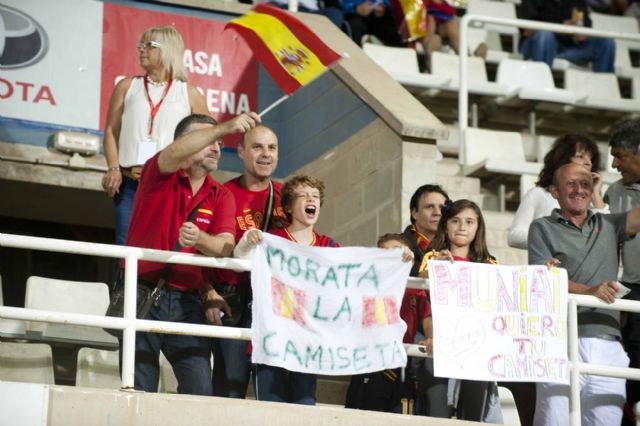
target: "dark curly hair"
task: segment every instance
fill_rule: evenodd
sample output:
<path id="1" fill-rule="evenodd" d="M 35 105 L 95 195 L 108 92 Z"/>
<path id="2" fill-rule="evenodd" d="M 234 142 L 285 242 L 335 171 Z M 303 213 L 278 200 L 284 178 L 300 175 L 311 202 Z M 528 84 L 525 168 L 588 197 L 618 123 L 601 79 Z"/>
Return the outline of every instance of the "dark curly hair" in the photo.
<path id="1" fill-rule="evenodd" d="M 569 133 L 558 137 L 554 142 L 551 148 L 544 157 L 543 168 L 540 173 L 536 185 L 546 189 L 552 184 L 555 171 L 561 166 L 570 163 L 572 158 L 578 151 L 583 150 L 591 155 L 592 172 L 597 172 L 600 161 L 600 154 L 596 143 L 584 135 Z"/>
<path id="2" fill-rule="evenodd" d="M 295 189 L 299 186 L 306 186 L 317 189 L 320 194 L 320 205 L 322 206 L 324 199 L 324 190 L 325 188 L 323 182 L 317 179 L 307 175 L 295 175 L 286 181 L 281 190 L 281 205 L 284 211 L 288 223 L 292 222 L 291 214 L 289 211 L 293 203 Z"/>
<path id="3" fill-rule="evenodd" d="M 465 199 L 461 199 L 452 203 L 450 208 L 443 209 L 441 218 L 438 225 L 438 228 L 434 237 L 427 248 L 427 251 L 451 250 L 451 244 L 447 232 L 447 222 L 465 209 L 471 209 L 476 213 L 478 220 L 478 227 L 474 238 L 470 246 L 469 255 L 470 261 L 480 263 L 484 263 L 493 258 L 489 252 L 486 243 L 486 236 L 485 225 L 482 213 L 478 205 L 472 201 Z"/>

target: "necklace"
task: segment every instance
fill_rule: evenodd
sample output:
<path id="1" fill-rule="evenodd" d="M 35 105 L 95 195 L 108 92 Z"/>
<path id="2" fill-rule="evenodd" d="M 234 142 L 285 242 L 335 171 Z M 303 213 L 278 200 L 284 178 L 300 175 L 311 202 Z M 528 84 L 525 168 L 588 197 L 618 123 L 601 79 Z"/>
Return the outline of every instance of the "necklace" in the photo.
<path id="1" fill-rule="evenodd" d="M 146 78 L 147 82 L 151 85 L 157 87 L 162 87 L 166 85 L 167 83 L 167 81 L 161 81 L 157 82 L 151 79 L 149 75 L 147 73 Z"/>

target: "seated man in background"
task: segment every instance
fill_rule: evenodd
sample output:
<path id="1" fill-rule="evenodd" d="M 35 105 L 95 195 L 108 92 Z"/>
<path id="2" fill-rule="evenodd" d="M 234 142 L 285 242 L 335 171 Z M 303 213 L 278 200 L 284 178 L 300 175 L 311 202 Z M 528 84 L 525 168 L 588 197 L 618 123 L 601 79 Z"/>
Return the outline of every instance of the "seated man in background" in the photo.
<path id="1" fill-rule="evenodd" d="M 591 38 L 582 35 L 558 34 L 546 31 L 540 31 L 524 30 L 520 46 L 520 51 L 526 59 L 545 62 L 551 67 L 555 57 L 560 58 L 579 64 L 593 63 L 593 71 L 610 73 L 614 71 L 615 45 L 613 39 Z M 523 0 L 520 9 L 520 18 L 523 19 L 575 26 L 591 27 L 591 21 L 588 8 L 585 0 Z"/>

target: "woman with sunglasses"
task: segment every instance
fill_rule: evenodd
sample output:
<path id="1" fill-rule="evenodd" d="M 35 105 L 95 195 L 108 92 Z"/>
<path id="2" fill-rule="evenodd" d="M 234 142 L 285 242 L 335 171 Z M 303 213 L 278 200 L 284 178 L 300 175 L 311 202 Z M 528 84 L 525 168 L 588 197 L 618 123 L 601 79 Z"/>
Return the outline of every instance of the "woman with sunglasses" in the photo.
<path id="1" fill-rule="evenodd" d="M 108 170 L 102 180 L 102 187 L 114 201 L 116 244 L 125 244 L 133 200 L 142 168 L 146 160 L 173 141 L 173 136 L 176 125 L 183 118 L 193 113 L 209 114 L 204 98 L 196 88 L 187 82 L 187 75 L 183 63 L 184 44 L 180 34 L 173 26 L 152 27 L 144 31 L 136 46 L 143 75 L 125 78 L 118 82 L 111 96 L 104 134 L 104 149 Z"/>

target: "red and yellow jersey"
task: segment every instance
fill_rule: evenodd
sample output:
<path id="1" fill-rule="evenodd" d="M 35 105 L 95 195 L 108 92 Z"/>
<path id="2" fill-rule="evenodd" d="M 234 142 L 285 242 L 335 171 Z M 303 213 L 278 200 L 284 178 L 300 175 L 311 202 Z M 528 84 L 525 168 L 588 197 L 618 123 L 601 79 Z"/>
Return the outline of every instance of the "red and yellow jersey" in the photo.
<path id="1" fill-rule="evenodd" d="M 339 247 L 339 244 L 337 243 L 330 237 L 318 234 L 314 229 L 313 231 L 313 238 L 311 246 L 320 247 Z M 293 236 L 288 232 L 286 228 L 276 229 L 269 233 L 287 239 L 294 242 L 297 242 Z"/>

